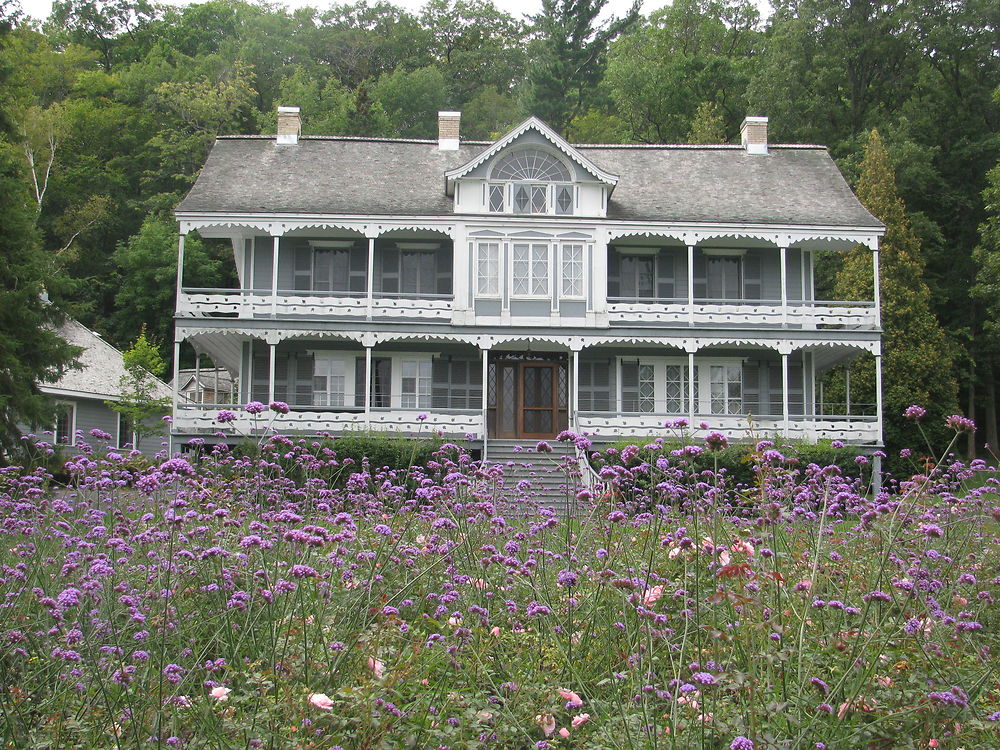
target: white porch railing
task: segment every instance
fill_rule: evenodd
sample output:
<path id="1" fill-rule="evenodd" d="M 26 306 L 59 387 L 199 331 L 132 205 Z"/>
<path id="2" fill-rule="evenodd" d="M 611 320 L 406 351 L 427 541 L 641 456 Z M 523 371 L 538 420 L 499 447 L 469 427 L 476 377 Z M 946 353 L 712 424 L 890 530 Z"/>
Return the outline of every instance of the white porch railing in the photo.
<path id="1" fill-rule="evenodd" d="M 878 423 L 874 417 L 848 416 L 839 417 L 823 416 L 811 417 L 791 416 L 786 424 L 780 416 L 754 417 L 751 426 L 746 417 L 721 415 L 696 415 L 694 422 L 680 432 L 702 439 L 709 431 L 720 431 L 732 440 L 761 439 L 774 436 L 810 442 L 825 439 L 836 439 L 851 443 L 878 443 L 881 437 Z M 647 414 L 624 414 L 589 412 L 578 414 L 580 430 L 605 437 L 624 438 L 637 437 L 650 438 L 671 436 L 675 433 L 663 424 L 679 417 Z M 708 430 L 698 427 L 703 422 L 708 425 Z"/>
<path id="2" fill-rule="evenodd" d="M 812 330 L 824 327 L 841 327 L 849 329 L 868 329 L 877 327 L 877 315 L 873 302 L 790 302 L 784 309 L 779 301 L 708 301 L 695 302 L 693 310 L 684 302 L 637 302 L 615 301 L 608 304 L 608 316 L 611 324 L 644 325 L 687 325 L 692 323 L 696 326 L 780 326 L 787 321 L 788 327 Z"/>
<path id="3" fill-rule="evenodd" d="M 220 431 L 232 436 L 259 436 L 269 431 L 275 432 L 312 433 L 372 430 L 408 434 L 430 434 L 441 431 L 448 435 L 472 434 L 481 439 L 483 432 L 482 410 L 453 410 L 432 412 L 415 410 L 394 410 L 374 409 L 367 415 L 362 411 L 340 412 L 311 410 L 291 411 L 286 415 L 266 411 L 255 418 L 238 407 L 224 406 L 208 409 L 195 405 L 183 405 L 174 414 L 173 433 L 192 436 L 213 434 Z M 236 417 L 234 421 L 222 425 L 216 419 L 221 408 L 235 412 Z"/>
<path id="4" fill-rule="evenodd" d="M 248 318 L 291 317 L 364 319 L 370 315 L 383 319 L 395 317 L 409 319 L 451 321 L 453 305 L 451 296 L 430 295 L 407 297 L 399 295 L 374 296 L 370 301 L 367 297 L 340 293 L 316 293 L 304 294 L 280 292 L 276 297 L 268 291 L 259 290 L 187 289 L 179 295 L 177 314 L 186 317 L 225 317 Z"/>

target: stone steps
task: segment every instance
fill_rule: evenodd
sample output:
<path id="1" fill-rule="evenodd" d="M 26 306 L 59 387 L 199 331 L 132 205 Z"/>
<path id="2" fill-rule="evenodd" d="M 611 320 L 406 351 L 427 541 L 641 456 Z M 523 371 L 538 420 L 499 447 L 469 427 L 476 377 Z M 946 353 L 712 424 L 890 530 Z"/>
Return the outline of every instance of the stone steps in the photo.
<path id="1" fill-rule="evenodd" d="M 505 479 L 501 491 L 504 499 L 519 504 L 526 504 L 552 508 L 558 512 L 565 512 L 573 505 L 576 492 L 582 487 L 573 444 L 545 441 L 551 448 L 550 452 L 535 452 L 537 441 L 527 441 L 491 439 L 488 443 L 488 463 L 502 465 Z"/>

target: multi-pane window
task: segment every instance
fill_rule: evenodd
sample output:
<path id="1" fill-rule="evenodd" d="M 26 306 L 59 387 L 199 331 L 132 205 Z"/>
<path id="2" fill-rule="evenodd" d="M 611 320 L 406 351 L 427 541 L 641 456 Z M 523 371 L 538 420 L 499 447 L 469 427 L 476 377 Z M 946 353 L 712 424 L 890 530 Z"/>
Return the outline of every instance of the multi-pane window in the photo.
<path id="1" fill-rule="evenodd" d="M 649 255 L 623 255 L 620 260 L 621 288 L 621 297 L 628 299 L 650 299 L 655 297 L 655 256 Z"/>
<path id="2" fill-rule="evenodd" d="M 345 360 L 326 357 L 316 357 L 314 364 L 312 405 L 321 406 L 345 406 L 347 384 L 346 365 Z"/>
<path id="3" fill-rule="evenodd" d="M 742 377 L 742 364 L 727 364 L 723 365 L 710 365 L 710 405 L 712 414 L 743 414 L 742 392 L 743 388 Z"/>
<path id="4" fill-rule="evenodd" d="M 139 448 L 140 437 L 133 424 L 124 414 L 118 414 L 118 436 L 117 445 L 121 448 L 128 445 L 135 449 Z"/>
<path id="5" fill-rule="evenodd" d="M 669 414 L 678 414 L 685 413 L 687 409 L 685 386 L 685 379 L 686 369 L 683 365 L 669 364 L 665 366 L 665 376 L 664 411 Z"/>
<path id="6" fill-rule="evenodd" d="M 400 265 L 399 269 L 400 281 L 400 289 L 403 294 L 434 294 L 437 290 L 437 253 L 425 251 L 401 251 L 400 256 Z"/>
<path id="7" fill-rule="evenodd" d="M 655 370 L 653 365 L 649 364 L 639 364 L 638 369 L 638 388 L 637 411 L 641 413 L 653 413 L 655 410 Z"/>
<path id="8" fill-rule="evenodd" d="M 75 404 L 71 403 L 62 403 L 57 405 L 56 419 L 53 428 L 53 444 L 71 445 L 75 444 L 74 424 L 75 422 Z"/>
<path id="9" fill-rule="evenodd" d="M 492 171 L 488 197 L 490 211 L 498 212 L 505 211 L 521 214 L 571 213 L 574 201 L 570 170 L 554 155 L 538 149 L 523 149 L 507 153 L 499 159 Z M 505 188 L 510 184 L 509 195 Z"/>
<path id="10" fill-rule="evenodd" d="M 431 360 L 402 360 L 401 365 L 401 408 L 429 408 L 431 404 L 432 370 Z"/>
<path id="11" fill-rule="evenodd" d="M 478 243 L 478 252 L 476 278 L 476 289 L 478 295 L 487 296 L 499 296 L 499 242 Z"/>
<path id="12" fill-rule="evenodd" d="M 707 297 L 711 299 L 728 300 L 741 299 L 741 257 L 707 257 L 706 268 Z"/>
<path id="13" fill-rule="evenodd" d="M 575 244 L 564 244 L 562 248 L 562 297 L 583 297 L 583 245 Z"/>
<path id="14" fill-rule="evenodd" d="M 547 244 L 513 244 L 512 271 L 512 295 L 517 296 L 544 296 L 548 294 L 548 274 L 549 260 L 548 256 L 549 248 Z"/>

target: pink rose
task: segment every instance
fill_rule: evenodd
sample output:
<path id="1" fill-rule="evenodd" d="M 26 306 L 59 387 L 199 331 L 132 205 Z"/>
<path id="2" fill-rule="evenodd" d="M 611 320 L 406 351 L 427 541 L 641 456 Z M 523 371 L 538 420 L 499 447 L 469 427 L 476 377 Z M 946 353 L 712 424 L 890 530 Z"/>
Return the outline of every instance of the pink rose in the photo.
<path id="1" fill-rule="evenodd" d="M 663 585 L 658 585 L 646 590 L 643 597 L 643 605 L 648 606 L 654 603 L 661 598 L 663 590 Z"/>
<path id="2" fill-rule="evenodd" d="M 230 689 L 222 686 L 218 686 L 211 689 L 210 694 L 209 692 L 210 697 L 220 702 L 228 700 L 228 696 L 231 691 Z"/>
<path id="3" fill-rule="evenodd" d="M 325 694 L 319 693 L 317 694 L 310 694 L 308 697 L 309 702 L 316 708 L 327 711 L 331 710 L 334 704 L 333 700 Z"/>
<path id="4" fill-rule="evenodd" d="M 588 721 L 589 721 L 590 715 L 586 713 L 582 713 L 575 716 L 571 721 L 571 725 L 573 728 L 577 728 Z"/>
<path id="5" fill-rule="evenodd" d="M 570 734 L 569 730 L 564 727 L 559 729 L 558 733 L 560 737 L 565 739 L 569 738 Z"/>
<path id="6" fill-rule="evenodd" d="M 575 708 L 581 706 L 583 702 L 579 695 L 574 692 L 559 688 L 557 691 L 561 698 L 567 701 L 567 706 Z"/>
<path id="7" fill-rule="evenodd" d="M 368 659 L 368 667 L 373 672 L 375 679 L 382 679 L 384 672 L 384 664 L 379 660 L 370 656 Z"/>

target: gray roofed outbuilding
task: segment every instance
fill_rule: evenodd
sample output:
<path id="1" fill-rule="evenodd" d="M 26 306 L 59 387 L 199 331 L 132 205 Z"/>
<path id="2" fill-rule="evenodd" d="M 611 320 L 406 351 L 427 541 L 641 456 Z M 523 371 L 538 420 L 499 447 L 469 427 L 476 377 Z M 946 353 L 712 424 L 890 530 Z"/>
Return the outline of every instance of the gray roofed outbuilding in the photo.
<path id="1" fill-rule="evenodd" d="M 372 216 L 452 216 L 454 203 L 445 190 L 445 172 L 465 164 L 491 144 L 465 143 L 456 151 L 440 151 L 437 142 L 304 136 L 296 145 L 277 145 L 273 136 L 235 136 L 218 138 L 195 185 L 177 208 L 177 213 L 250 214 L 302 214 Z M 860 204 L 824 147 L 770 145 L 768 155 L 750 155 L 740 146 L 580 146 L 574 147 L 601 168 L 621 176 L 608 204 L 608 220 L 661 222 L 830 226 L 880 229 L 883 225 Z"/>

